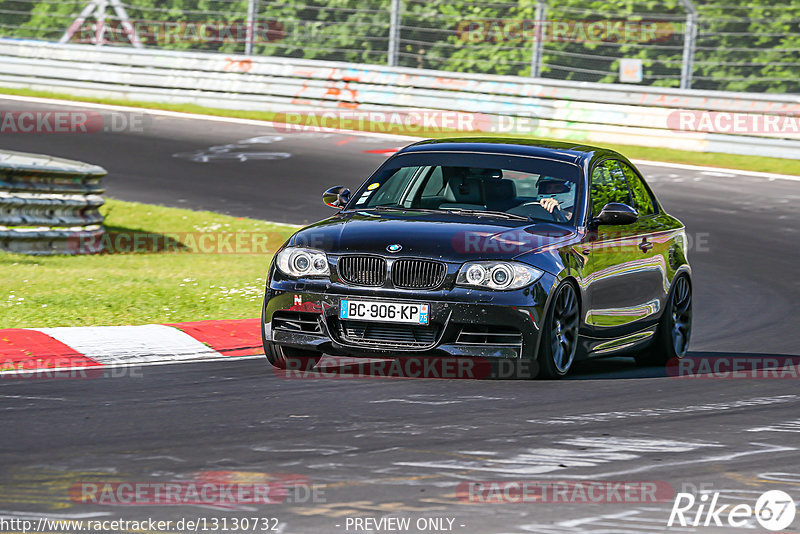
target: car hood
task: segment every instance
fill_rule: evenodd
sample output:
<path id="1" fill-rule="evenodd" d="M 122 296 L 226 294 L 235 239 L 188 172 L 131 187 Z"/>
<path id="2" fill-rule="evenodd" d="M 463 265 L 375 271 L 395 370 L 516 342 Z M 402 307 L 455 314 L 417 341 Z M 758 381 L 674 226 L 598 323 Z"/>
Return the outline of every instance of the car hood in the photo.
<path id="1" fill-rule="evenodd" d="M 551 252 L 577 235 L 573 228 L 550 223 L 515 220 L 486 216 L 470 216 L 446 213 L 409 211 L 384 212 L 368 211 L 344 212 L 297 232 L 290 241 L 291 245 L 320 249 L 332 254 L 366 253 L 390 257 L 422 257 L 454 262 L 461 262 L 478 259 L 496 259 L 509 260 L 525 254 L 527 261 L 538 252 Z M 386 248 L 398 244 L 400 249 L 392 253 Z"/>

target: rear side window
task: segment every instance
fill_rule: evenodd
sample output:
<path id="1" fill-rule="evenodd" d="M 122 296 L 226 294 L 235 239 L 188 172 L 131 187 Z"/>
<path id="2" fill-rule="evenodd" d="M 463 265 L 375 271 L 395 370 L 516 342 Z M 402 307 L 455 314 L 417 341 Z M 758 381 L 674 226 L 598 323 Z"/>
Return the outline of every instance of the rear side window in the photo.
<path id="1" fill-rule="evenodd" d="M 651 215 L 655 213 L 655 207 L 654 202 L 651 196 L 642 180 L 639 176 L 630 166 L 623 162 L 619 161 L 619 164 L 626 178 L 634 202 L 633 206 L 641 216 Z"/>
<path id="2" fill-rule="evenodd" d="M 591 180 L 591 193 L 592 217 L 598 216 L 604 206 L 609 203 L 614 202 L 632 205 L 630 193 L 624 174 L 615 160 L 605 160 L 595 167 L 592 173 Z"/>

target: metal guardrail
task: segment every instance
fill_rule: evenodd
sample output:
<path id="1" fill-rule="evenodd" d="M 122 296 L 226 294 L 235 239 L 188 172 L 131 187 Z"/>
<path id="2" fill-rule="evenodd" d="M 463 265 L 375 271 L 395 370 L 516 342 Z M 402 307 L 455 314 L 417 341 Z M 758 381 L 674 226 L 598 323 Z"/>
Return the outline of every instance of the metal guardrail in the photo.
<path id="1" fill-rule="evenodd" d="M 800 92 L 800 79 L 791 73 L 800 68 L 797 51 L 799 3 L 762 0 L 669 0 L 621 2 L 592 2 L 588 0 L 490 0 L 305 0 L 274 2 L 259 0 L 160 0 L 6 0 L 2 4 L 0 36 L 63 43 L 287 57 L 464 72 L 517 75 L 563 80 L 630 83 L 709 90 Z"/>
<path id="2" fill-rule="evenodd" d="M 674 130 L 670 114 L 679 110 L 749 113 L 783 117 L 800 114 L 800 96 L 700 91 L 446 72 L 270 57 L 225 56 L 217 54 L 60 44 L 0 39 L 0 85 L 30 88 L 99 97 L 119 97 L 153 102 L 190 103 L 209 107 L 280 112 L 325 108 L 352 110 L 436 109 L 480 113 L 495 119 L 499 117 L 526 118 L 523 130 L 506 131 L 510 134 L 529 133 L 542 137 L 567 138 L 577 142 L 623 144 L 796 159 L 800 157 L 800 132 L 740 135 Z"/>
<path id="3" fill-rule="evenodd" d="M 103 217 L 98 210 L 103 204 L 101 179 L 107 172 L 98 166 L 71 160 L 21 152 L 0 151 L 0 251 L 37 255 L 94 253 L 102 251 Z"/>

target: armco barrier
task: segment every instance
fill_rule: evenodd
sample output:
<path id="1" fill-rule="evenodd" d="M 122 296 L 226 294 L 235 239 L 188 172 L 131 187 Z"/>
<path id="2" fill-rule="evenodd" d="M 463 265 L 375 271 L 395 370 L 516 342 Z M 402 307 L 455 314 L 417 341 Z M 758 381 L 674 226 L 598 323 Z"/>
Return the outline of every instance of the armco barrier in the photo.
<path id="1" fill-rule="evenodd" d="M 102 243 L 103 217 L 97 209 L 104 203 L 100 181 L 107 171 L 98 166 L 71 160 L 21 152 L 0 151 L 0 251 L 42 255 L 47 254 L 67 254 L 100 252 L 100 248 L 76 247 L 76 243 Z"/>
<path id="2" fill-rule="evenodd" d="M 753 94 L 697 91 L 626 85 L 559 81 L 508 76 L 495 76 L 270 57 L 227 56 L 220 54 L 58 44 L 0 39 L 0 85 L 100 97 L 117 97 L 154 102 L 187 103 L 220 108 L 285 112 L 321 108 L 371 110 L 424 109 L 476 112 L 495 119 L 499 116 L 531 118 L 520 127 L 505 134 L 525 133 L 589 143 L 614 143 L 701 151 L 800 159 L 800 131 L 738 134 L 675 130 L 669 115 L 678 110 L 728 112 L 797 118 L 800 113 L 800 95 Z"/>

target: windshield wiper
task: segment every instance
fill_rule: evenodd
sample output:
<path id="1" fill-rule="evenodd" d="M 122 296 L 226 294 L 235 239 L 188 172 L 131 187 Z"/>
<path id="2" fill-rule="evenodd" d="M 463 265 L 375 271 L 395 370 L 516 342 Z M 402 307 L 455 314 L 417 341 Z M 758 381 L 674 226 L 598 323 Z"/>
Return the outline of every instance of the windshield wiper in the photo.
<path id="1" fill-rule="evenodd" d="M 446 212 L 446 210 L 423 208 L 412 208 L 410 207 L 398 206 L 378 205 L 367 209 L 373 209 L 377 211 L 407 211 L 416 212 L 437 213 L 441 213 Z"/>
<path id="2" fill-rule="evenodd" d="M 478 216 L 485 215 L 516 220 L 533 221 L 531 217 L 523 215 L 505 212 L 488 210 L 475 210 L 455 208 L 436 209 L 426 208 L 416 208 L 399 206 L 379 205 L 372 208 L 377 211 L 413 211 L 431 213 L 437 213 L 460 214 Z"/>
<path id="3" fill-rule="evenodd" d="M 452 208 L 453 209 L 439 210 L 441 211 L 445 211 L 449 213 L 459 213 L 478 216 L 485 215 L 510 219 L 518 220 L 533 221 L 531 217 L 523 215 L 499 211 L 485 210 L 472 210 L 468 209 Z"/>

